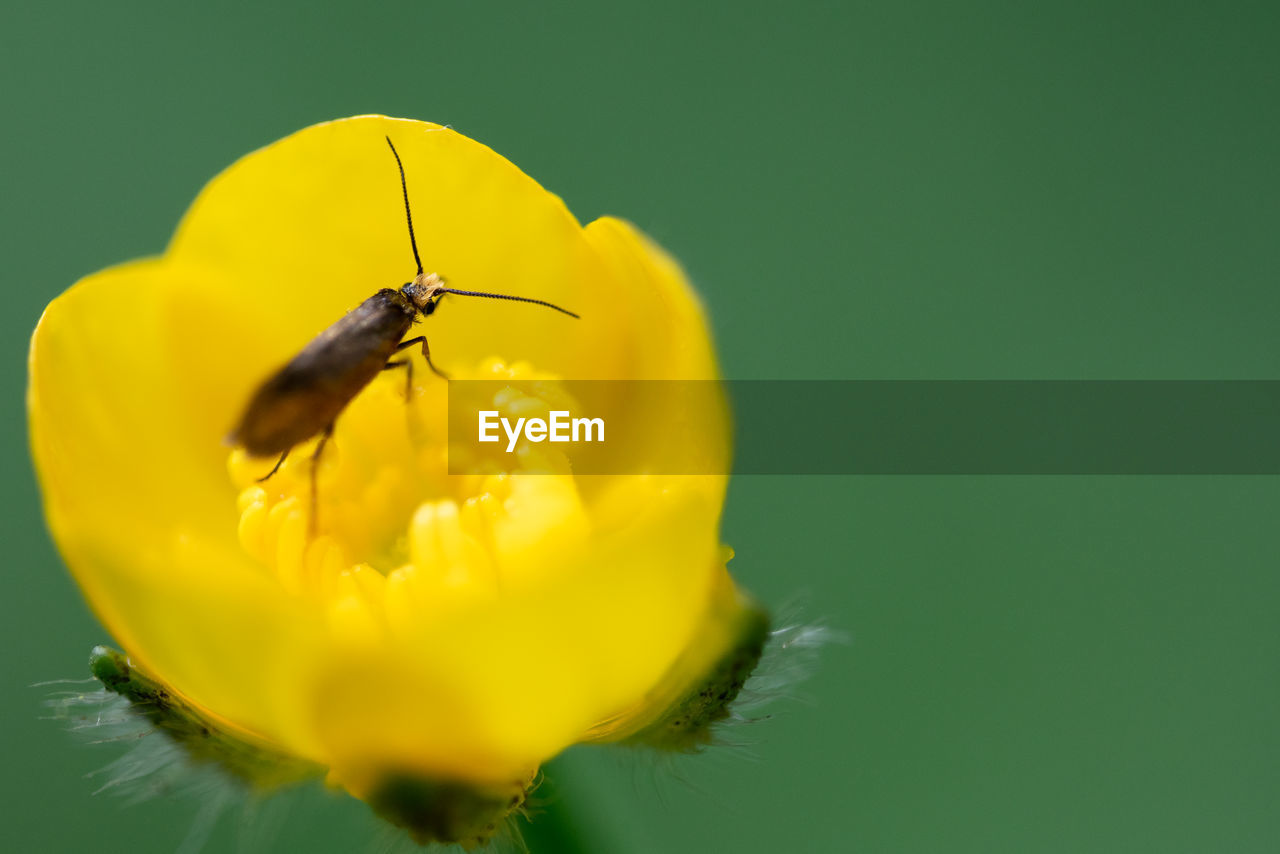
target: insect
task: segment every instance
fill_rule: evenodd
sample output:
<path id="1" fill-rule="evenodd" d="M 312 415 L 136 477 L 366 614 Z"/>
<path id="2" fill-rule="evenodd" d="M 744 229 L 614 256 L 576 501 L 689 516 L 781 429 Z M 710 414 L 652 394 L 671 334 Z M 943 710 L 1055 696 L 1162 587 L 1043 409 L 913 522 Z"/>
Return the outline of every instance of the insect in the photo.
<path id="1" fill-rule="evenodd" d="M 432 316 L 444 295 L 472 296 L 532 303 L 578 318 L 578 314 L 546 301 L 513 295 L 450 289 L 437 273 L 425 273 L 416 243 L 403 165 L 392 141 L 386 137 L 399 170 L 409 235 L 417 270 L 415 278 L 398 289 L 382 288 L 317 336 L 289 362 L 264 381 L 251 398 L 227 442 L 242 446 L 252 456 L 280 455 L 274 467 L 259 482 L 266 481 L 279 470 L 293 447 L 317 435 L 321 437 L 311 456 L 311 528 L 314 533 L 316 516 L 316 467 L 325 446 L 332 436 L 335 421 L 351 401 L 382 371 L 403 368 L 406 372 L 406 395 L 412 390 L 412 363 L 408 358 L 392 359 L 394 355 L 418 344 L 430 369 L 444 380 L 449 378 L 433 364 L 426 335 L 402 340 L 420 316 Z"/>

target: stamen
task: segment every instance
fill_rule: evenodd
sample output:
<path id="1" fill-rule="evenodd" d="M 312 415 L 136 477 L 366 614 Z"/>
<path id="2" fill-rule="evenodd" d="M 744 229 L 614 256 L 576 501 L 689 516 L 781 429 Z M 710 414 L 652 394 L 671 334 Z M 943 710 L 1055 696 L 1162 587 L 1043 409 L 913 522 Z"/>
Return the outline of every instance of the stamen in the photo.
<path id="1" fill-rule="evenodd" d="M 539 538 L 536 529 L 544 520 L 552 533 L 573 531 L 566 542 L 578 539 L 584 526 L 579 500 L 569 477 L 539 477 L 513 481 L 511 475 L 534 471 L 569 474 L 569 465 L 562 451 L 526 444 L 510 455 L 501 449 L 461 462 L 466 474 L 450 475 L 447 441 L 447 385 L 424 370 L 417 372 L 413 392 L 406 402 L 401 374 L 377 377 L 344 411 L 317 470 L 318 523 L 314 531 L 309 526 L 311 441 L 298 448 L 270 480 L 259 484 L 264 462 L 233 450 L 227 467 L 238 486 L 240 544 L 290 595 L 316 597 L 330 603 L 331 620 L 345 631 L 366 631 L 385 618 L 391 589 L 427 598 L 500 595 L 503 571 L 529 572 L 519 557 L 523 541 Z M 552 408 L 566 408 L 563 396 L 549 383 L 545 393 L 506 389 L 494 396 L 493 406 L 512 417 L 546 417 Z M 449 367 L 458 379 L 552 380 L 525 362 L 510 365 L 489 357 L 467 371 Z M 530 501 L 549 512 L 529 514 Z"/>

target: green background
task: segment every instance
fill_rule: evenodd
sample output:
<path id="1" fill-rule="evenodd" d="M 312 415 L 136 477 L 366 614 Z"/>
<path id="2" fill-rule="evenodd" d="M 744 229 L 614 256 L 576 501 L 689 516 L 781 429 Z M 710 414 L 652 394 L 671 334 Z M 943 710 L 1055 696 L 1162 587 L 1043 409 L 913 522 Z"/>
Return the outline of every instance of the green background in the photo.
<path id="1" fill-rule="evenodd" d="M 707 300 L 727 375 L 742 378 L 1280 378 L 1280 24 L 1273 3 L 376 3 L 48 3 L 7 4 L 0 25 L 3 288 L 3 558 L 0 837 L 10 851 L 174 851 L 195 809 L 179 799 L 125 808 L 82 777 L 114 753 L 82 746 L 40 715 L 38 680 L 82 675 L 89 646 L 103 639 L 43 530 L 21 415 L 27 339 L 44 304 L 83 274 L 161 249 L 198 187 L 241 154 L 318 120 L 372 111 L 444 122 L 494 147 L 565 199 L 583 222 L 607 212 L 631 218 L 681 258 Z M 735 480 L 723 525 L 737 578 L 771 604 L 807 592 L 807 612 L 849 635 L 775 719 L 744 731 L 759 762 L 722 752 L 669 772 L 637 758 L 574 750 L 561 764 L 565 805 L 579 813 L 595 849 L 620 852 L 799 851 L 1273 852 L 1280 849 L 1279 481 L 1269 477 L 760 477 Z M 316 794 L 297 803 L 278 833 L 280 850 L 368 851 L 379 833 L 361 805 Z M 234 850 L 234 821 L 222 822 L 208 850 Z"/>

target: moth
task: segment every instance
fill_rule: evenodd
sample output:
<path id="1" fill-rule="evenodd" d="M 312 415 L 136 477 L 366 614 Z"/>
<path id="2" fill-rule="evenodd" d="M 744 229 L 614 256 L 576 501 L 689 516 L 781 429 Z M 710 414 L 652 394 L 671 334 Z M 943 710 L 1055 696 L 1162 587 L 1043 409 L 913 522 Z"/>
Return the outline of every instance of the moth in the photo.
<path id="1" fill-rule="evenodd" d="M 311 529 L 316 527 L 316 467 L 338 417 L 351 402 L 382 370 L 405 369 L 407 394 L 412 388 L 412 364 L 409 358 L 395 359 L 394 355 L 418 344 L 430 369 L 446 381 L 448 377 L 433 364 L 425 334 L 404 340 L 418 316 L 431 317 L 446 294 L 525 302 L 550 308 L 576 319 L 578 314 L 546 301 L 514 295 L 452 289 L 438 273 L 425 273 L 416 243 L 403 164 L 389 136 L 386 140 L 398 166 L 411 245 L 418 272 L 413 280 L 398 288 L 383 288 L 319 334 L 290 361 L 266 379 L 252 395 L 227 443 L 242 446 L 252 456 L 280 455 L 274 467 L 258 481 L 263 483 L 278 471 L 293 447 L 318 435 L 322 437 L 311 455 Z"/>

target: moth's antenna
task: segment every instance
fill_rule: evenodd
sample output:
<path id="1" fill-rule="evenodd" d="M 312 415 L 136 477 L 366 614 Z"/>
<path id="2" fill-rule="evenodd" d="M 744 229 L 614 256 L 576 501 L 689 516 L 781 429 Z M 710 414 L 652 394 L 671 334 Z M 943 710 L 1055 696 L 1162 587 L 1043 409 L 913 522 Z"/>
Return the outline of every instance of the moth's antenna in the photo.
<path id="1" fill-rule="evenodd" d="M 502 294 L 482 292 L 465 291 L 449 289 L 441 289 L 443 293 L 459 295 L 490 298 L 524 302 L 545 306 L 580 320 L 578 314 L 546 301 L 535 299 Z"/>
<path id="2" fill-rule="evenodd" d="M 386 140 L 392 151 L 398 165 L 409 233 L 414 256 L 417 266 L 417 272 L 419 276 L 424 272 L 416 244 L 404 170 L 402 163 L 392 141 L 386 136 Z"/>

